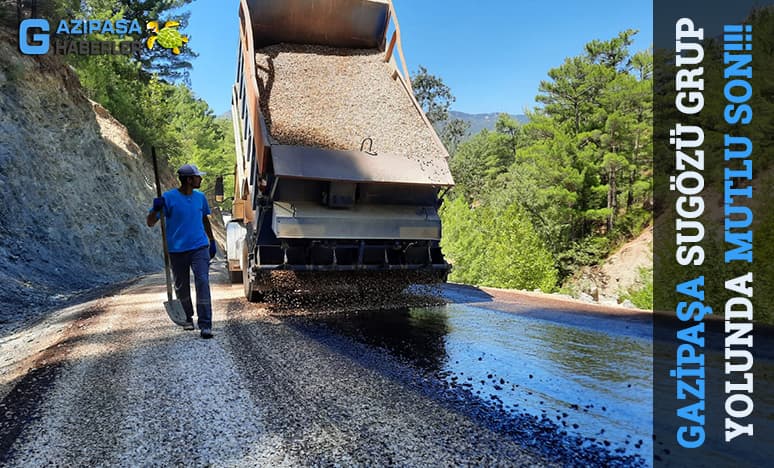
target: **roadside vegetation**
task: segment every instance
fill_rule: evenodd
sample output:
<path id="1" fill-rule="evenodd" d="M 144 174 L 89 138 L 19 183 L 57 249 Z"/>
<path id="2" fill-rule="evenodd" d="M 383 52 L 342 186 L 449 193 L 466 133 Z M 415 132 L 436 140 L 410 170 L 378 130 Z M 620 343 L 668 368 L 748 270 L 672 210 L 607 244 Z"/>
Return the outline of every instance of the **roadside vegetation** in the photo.
<path id="1" fill-rule="evenodd" d="M 542 106 L 528 113 L 529 122 L 522 125 L 503 113 L 492 132 L 485 130 L 466 141 L 459 141 L 465 126 L 450 120 L 447 111 L 455 98 L 443 81 L 420 68 L 413 79 L 416 95 L 432 120 L 445 124 L 441 135 L 451 154 L 451 167 L 456 183 L 441 211 L 444 227 L 443 248 L 454 265 L 451 280 L 480 285 L 553 291 L 581 267 L 597 264 L 619 245 L 640 233 L 653 220 L 652 135 L 652 80 L 653 60 L 651 51 L 630 52 L 629 48 L 636 31 L 628 30 L 611 39 L 588 42 L 580 55 L 566 59 L 561 65 L 548 71 L 548 78 L 540 83 L 536 99 Z M 646 293 L 636 293 L 640 307 L 646 305 Z M 652 290 L 652 278 L 647 274 L 646 290 Z"/>
<path id="2" fill-rule="evenodd" d="M 643 309 L 653 309 L 654 298 L 653 295 L 653 269 L 639 269 L 641 285 L 637 287 L 634 287 L 627 292 L 623 294 L 622 298 L 630 300 L 636 307 Z"/>

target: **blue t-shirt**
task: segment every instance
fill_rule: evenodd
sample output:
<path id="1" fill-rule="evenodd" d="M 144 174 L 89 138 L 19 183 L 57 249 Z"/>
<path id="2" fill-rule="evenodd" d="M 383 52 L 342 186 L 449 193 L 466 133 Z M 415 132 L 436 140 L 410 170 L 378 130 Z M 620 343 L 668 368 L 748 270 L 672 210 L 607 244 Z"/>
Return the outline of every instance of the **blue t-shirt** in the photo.
<path id="1" fill-rule="evenodd" d="M 172 189 L 162 194 L 165 201 L 166 234 L 169 252 L 174 253 L 184 252 L 200 248 L 209 245 L 209 239 L 204 229 L 203 218 L 211 213 L 205 195 L 201 192 L 194 190 L 191 195 L 185 195 L 177 189 Z"/>

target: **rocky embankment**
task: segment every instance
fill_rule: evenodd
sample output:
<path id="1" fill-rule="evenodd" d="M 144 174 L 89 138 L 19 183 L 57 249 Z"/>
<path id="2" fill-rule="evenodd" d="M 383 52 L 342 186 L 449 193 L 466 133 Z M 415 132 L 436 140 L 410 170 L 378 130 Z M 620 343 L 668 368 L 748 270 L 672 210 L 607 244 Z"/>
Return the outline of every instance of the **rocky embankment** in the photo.
<path id="1" fill-rule="evenodd" d="M 25 56 L 19 53 L 14 31 L 0 29 L 0 191 L 2 198 L 0 205 L 0 301 L 0 336 L 4 336 L 21 323 L 40 315 L 41 311 L 65 303 L 75 293 L 113 283 L 162 267 L 160 233 L 144 226 L 144 213 L 154 194 L 152 164 L 144 159 L 139 147 L 130 139 L 125 128 L 104 109 L 86 98 L 74 71 L 55 58 Z"/>
<path id="2" fill-rule="evenodd" d="M 578 298 L 586 302 L 595 302 L 605 305 L 623 304 L 628 307 L 632 306 L 631 302 L 623 299 L 626 293 L 633 289 L 644 287 L 640 271 L 652 272 L 653 266 L 653 226 L 649 226 L 638 236 L 621 247 L 599 265 L 580 269 L 568 283 L 575 292 Z"/>

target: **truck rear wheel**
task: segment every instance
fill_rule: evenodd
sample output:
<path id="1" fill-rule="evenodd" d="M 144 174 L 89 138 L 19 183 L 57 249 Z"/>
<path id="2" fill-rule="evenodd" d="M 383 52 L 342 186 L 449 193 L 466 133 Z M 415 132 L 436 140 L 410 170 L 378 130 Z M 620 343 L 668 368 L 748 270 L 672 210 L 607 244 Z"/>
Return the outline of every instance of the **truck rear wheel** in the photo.
<path id="1" fill-rule="evenodd" d="M 243 269 L 242 274 L 242 279 L 244 287 L 244 292 L 246 299 L 250 302 L 259 302 L 264 298 L 260 291 L 258 291 L 254 282 L 250 277 L 249 270 L 250 272 L 251 267 L 249 263 L 249 259 L 247 246 L 243 247 L 242 260 Z"/>

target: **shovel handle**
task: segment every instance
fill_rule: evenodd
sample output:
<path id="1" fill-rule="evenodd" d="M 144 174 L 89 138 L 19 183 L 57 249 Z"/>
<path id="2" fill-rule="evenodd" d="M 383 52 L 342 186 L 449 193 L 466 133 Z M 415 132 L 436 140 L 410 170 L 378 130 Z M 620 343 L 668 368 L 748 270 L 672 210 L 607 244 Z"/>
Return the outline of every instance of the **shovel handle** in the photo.
<path id="1" fill-rule="evenodd" d="M 156 154 L 155 147 L 151 147 L 153 167 L 154 171 L 155 182 L 157 197 L 161 197 L 161 191 L 160 182 L 157 165 L 157 158 Z"/>
<path id="2" fill-rule="evenodd" d="M 164 213 L 164 209 L 162 209 L 160 213 L 161 228 L 163 244 L 165 267 L 166 284 L 167 290 L 168 300 L 172 302 L 172 284 L 170 270 L 170 263 L 166 233 L 166 227 Z M 154 173 L 157 196 L 161 197 L 161 191 L 160 182 L 157 165 L 157 160 L 155 147 L 151 147 L 152 158 Z"/>

